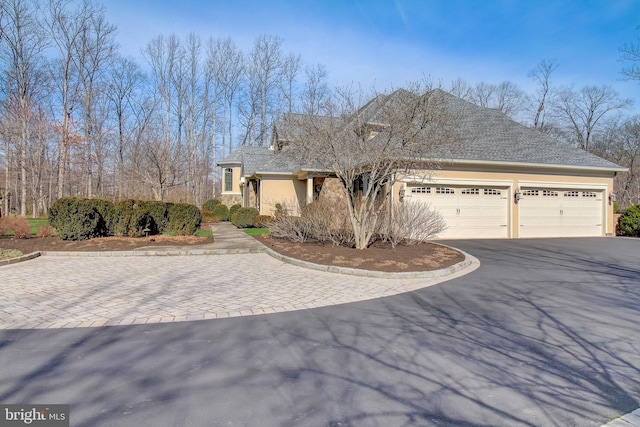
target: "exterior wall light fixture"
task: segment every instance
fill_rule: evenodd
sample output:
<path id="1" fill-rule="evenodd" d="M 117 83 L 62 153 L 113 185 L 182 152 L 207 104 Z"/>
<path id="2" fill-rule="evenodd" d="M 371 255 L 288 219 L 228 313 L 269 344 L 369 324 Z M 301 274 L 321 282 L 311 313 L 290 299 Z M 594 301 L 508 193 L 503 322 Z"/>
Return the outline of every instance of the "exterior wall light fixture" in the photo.
<path id="1" fill-rule="evenodd" d="M 519 188 L 518 187 L 514 193 L 514 202 L 516 205 L 520 201 L 522 196 L 521 192 Z"/>

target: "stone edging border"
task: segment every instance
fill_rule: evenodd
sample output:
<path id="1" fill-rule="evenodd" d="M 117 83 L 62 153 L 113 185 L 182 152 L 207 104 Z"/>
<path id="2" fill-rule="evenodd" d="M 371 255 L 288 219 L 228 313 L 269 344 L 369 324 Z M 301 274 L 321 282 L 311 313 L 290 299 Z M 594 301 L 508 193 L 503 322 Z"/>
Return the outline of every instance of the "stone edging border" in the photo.
<path id="1" fill-rule="evenodd" d="M 386 272 L 358 269 L 318 264 L 313 263 L 285 256 L 267 247 L 266 253 L 274 258 L 286 263 L 296 266 L 315 270 L 349 275 L 378 278 L 408 279 L 427 278 L 435 278 L 447 276 L 465 269 L 472 264 L 474 257 L 465 252 L 455 248 L 451 248 L 461 253 L 465 256 L 464 260 L 447 268 L 430 271 L 406 272 Z M 449 247 L 449 246 L 438 244 L 442 246 Z"/>
<path id="2" fill-rule="evenodd" d="M 0 266 L 12 264 L 33 259 L 40 256 L 94 257 L 156 256 L 180 256 L 203 255 L 243 254 L 254 253 L 265 253 L 278 260 L 296 266 L 319 271 L 358 276 L 378 278 L 408 279 L 425 278 L 435 278 L 444 277 L 463 270 L 471 265 L 474 258 L 466 252 L 438 243 L 432 242 L 458 251 L 465 256 L 464 260 L 454 265 L 444 269 L 429 271 L 405 272 L 384 272 L 318 264 L 305 261 L 285 256 L 265 246 L 264 249 L 212 249 L 142 250 L 120 251 L 89 252 L 71 251 L 47 251 L 35 252 L 12 259 L 0 261 Z"/>
<path id="3" fill-rule="evenodd" d="M 41 256 L 41 252 L 35 252 L 28 254 L 17 257 L 4 260 L 0 260 L 0 266 L 8 265 L 16 263 L 33 259 L 38 257 Z"/>
<path id="4" fill-rule="evenodd" d="M 97 252 L 69 251 L 43 251 L 40 253 L 44 256 L 90 257 L 117 257 L 140 256 L 186 256 L 209 255 L 243 254 L 254 253 L 259 253 L 266 252 L 262 249 L 185 249 L 163 250 L 150 250 L 109 251 Z"/>

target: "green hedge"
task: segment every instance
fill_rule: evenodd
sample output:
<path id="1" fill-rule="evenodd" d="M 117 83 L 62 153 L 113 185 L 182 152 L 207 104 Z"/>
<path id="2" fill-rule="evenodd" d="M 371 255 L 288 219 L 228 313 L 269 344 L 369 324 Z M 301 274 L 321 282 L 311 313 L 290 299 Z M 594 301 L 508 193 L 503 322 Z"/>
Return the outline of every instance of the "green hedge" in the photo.
<path id="1" fill-rule="evenodd" d="M 211 211 L 213 211 L 216 206 L 221 204 L 220 200 L 216 199 L 209 199 L 202 204 L 202 210 Z"/>
<path id="2" fill-rule="evenodd" d="M 169 229 L 169 210 L 173 204 L 169 203 L 156 201 L 140 201 L 131 199 L 127 199 L 119 202 L 115 205 L 116 219 L 114 226 L 113 234 L 119 236 L 140 237 L 146 234 L 144 230 L 148 229 L 150 235 L 159 234 Z"/>
<path id="3" fill-rule="evenodd" d="M 640 237 L 640 204 L 634 205 L 625 210 L 621 215 L 619 219 L 618 226 L 618 234 L 622 236 Z"/>
<path id="4" fill-rule="evenodd" d="M 169 210 L 173 203 L 169 203 L 157 201 L 142 201 L 137 204 L 138 209 L 146 211 L 153 220 L 151 226 L 149 227 L 151 230 L 151 234 L 158 234 L 168 229 L 169 221 Z"/>
<path id="5" fill-rule="evenodd" d="M 242 208 L 241 204 L 233 204 L 229 209 L 229 214 L 230 216 L 237 212 L 238 210 Z"/>
<path id="6" fill-rule="evenodd" d="M 157 234 L 166 231 L 173 231 L 179 234 L 194 234 L 200 225 L 201 219 L 200 211 L 196 206 L 185 204 L 175 204 L 153 201 L 140 201 L 129 199 L 113 204 L 109 200 L 68 197 L 57 200 L 50 209 L 48 215 L 50 225 L 55 228 L 62 239 L 69 240 L 77 240 L 110 235 L 136 237 L 140 237 L 146 234 L 144 230 L 148 229 L 150 234 Z"/>
<path id="7" fill-rule="evenodd" d="M 105 221 L 99 213 L 91 199 L 87 199 L 72 197 L 66 197 L 56 201 L 49 211 L 49 221 L 52 226 L 56 228 L 60 238 L 64 240 L 83 240 L 98 236 L 105 235 L 106 231 Z"/>
<path id="8" fill-rule="evenodd" d="M 178 203 L 179 204 L 174 204 L 169 207 L 169 222 L 168 227 L 169 231 L 172 231 L 179 235 L 190 235 L 194 234 L 202 222 L 202 218 L 200 210 L 194 205 Z"/>
<path id="9" fill-rule="evenodd" d="M 255 218 L 260 214 L 256 208 L 239 208 L 232 216 L 232 222 L 236 227 L 241 228 L 249 228 L 254 227 Z"/>
<path id="10" fill-rule="evenodd" d="M 223 204 L 217 204 L 212 211 L 212 216 L 216 218 L 219 221 L 229 221 L 230 215 L 229 210 L 227 206 Z"/>
<path id="11" fill-rule="evenodd" d="M 117 213 L 114 205 L 111 201 L 103 199 L 85 199 L 91 201 L 93 205 L 102 218 L 104 225 L 104 230 L 98 230 L 100 235 L 113 235 L 114 231 L 115 223 L 117 219 Z"/>

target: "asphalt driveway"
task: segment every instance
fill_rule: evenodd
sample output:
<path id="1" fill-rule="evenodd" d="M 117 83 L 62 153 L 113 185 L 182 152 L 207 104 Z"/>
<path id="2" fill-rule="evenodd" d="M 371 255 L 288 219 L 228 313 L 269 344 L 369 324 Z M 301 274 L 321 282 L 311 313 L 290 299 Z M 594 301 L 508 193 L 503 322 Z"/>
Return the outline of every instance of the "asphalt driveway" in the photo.
<path id="1" fill-rule="evenodd" d="M 450 242 L 480 259 L 482 266 L 471 274 L 429 288 L 385 298 L 322 308 L 264 315 L 166 324 L 49 330 L 0 330 L 0 403 L 70 403 L 72 426 L 252 426 L 347 425 L 386 426 L 406 425 L 501 426 L 596 426 L 638 407 L 640 391 L 640 240 L 602 238 Z"/>

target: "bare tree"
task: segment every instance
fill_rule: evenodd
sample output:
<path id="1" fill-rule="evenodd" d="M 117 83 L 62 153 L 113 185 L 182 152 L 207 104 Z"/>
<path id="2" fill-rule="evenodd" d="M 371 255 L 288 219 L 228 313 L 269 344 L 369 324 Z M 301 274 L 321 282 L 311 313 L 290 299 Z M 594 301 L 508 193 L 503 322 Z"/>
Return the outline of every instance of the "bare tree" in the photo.
<path id="1" fill-rule="evenodd" d="M 523 91 L 519 89 L 516 85 L 507 81 L 505 81 L 497 85 L 481 82 L 477 84 L 472 88 L 467 91 L 460 83 L 456 89 L 458 92 L 467 93 L 466 99 L 482 107 L 492 108 L 497 109 L 510 117 L 514 117 L 522 110 L 526 97 Z"/>
<path id="2" fill-rule="evenodd" d="M 555 59 L 542 59 L 536 67 L 529 72 L 528 76 L 536 83 L 537 87 L 535 95 L 535 99 L 533 127 L 537 129 L 544 129 L 545 123 L 546 107 L 547 99 L 553 94 L 551 93 L 550 78 L 551 74 L 557 69 L 558 65 Z"/>
<path id="3" fill-rule="evenodd" d="M 24 0 L 1 0 L 0 9 L 3 19 L 3 27 L 0 42 L 0 57 L 3 61 L 2 80 L 7 100 L 4 105 L 5 120 L 14 121 L 18 131 L 13 134 L 13 138 L 4 140 L 8 143 L 12 140 L 16 142 L 16 158 L 20 172 L 19 178 L 20 184 L 20 215 L 27 216 L 27 191 L 28 187 L 27 176 L 28 167 L 27 152 L 31 137 L 31 122 L 37 119 L 37 109 L 36 105 L 38 94 L 42 92 L 43 78 L 43 52 L 48 47 L 49 41 L 37 17 L 37 11 L 32 2 Z M 9 163 L 7 159 L 7 179 Z"/>
<path id="4" fill-rule="evenodd" d="M 493 100 L 495 93 L 496 87 L 495 85 L 483 82 L 478 82 L 473 88 L 470 92 L 468 100 L 479 106 L 488 108 L 492 108 Z"/>
<path id="5" fill-rule="evenodd" d="M 155 152 L 145 152 L 144 157 L 149 161 L 138 163 L 140 173 L 154 186 L 154 197 L 159 200 L 164 200 L 169 188 L 182 184 L 183 175 L 180 167 L 186 160 L 185 155 L 187 150 L 183 146 L 187 83 L 186 78 L 188 66 L 185 61 L 186 54 L 178 37 L 173 34 L 167 38 L 161 35 L 149 43 L 143 51 L 144 56 L 151 68 L 152 74 L 151 81 L 158 96 L 157 100 L 161 113 L 161 119 L 152 121 L 147 130 L 148 134 L 143 139 L 147 151 L 151 150 Z M 157 129 L 158 123 L 162 123 L 162 130 Z M 150 167 L 147 171 L 141 170 L 145 167 Z"/>
<path id="6" fill-rule="evenodd" d="M 276 36 L 262 35 L 255 41 L 254 46 L 248 57 L 247 74 L 248 81 L 244 112 L 246 129 L 244 144 L 256 142 L 260 146 L 266 145 L 271 122 L 279 113 L 276 107 L 277 95 L 277 89 L 281 86 L 284 58 L 282 51 L 283 40 Z"/>
<path id="7" fill-rule="evenodd" d="M 495 103 L 493 107 L 499 110 L 508 116 L 514 117 L 521 112 L 527 97 L 524 92 L 513 83 L 508 81 L 504 81 L 496 86 L 495 93 Z"/>
<path id="8" fill-rule="evenodd" d="M 115 38 L 116 27 L 106 21 L 105 11 L 102 6 L 88 5 L 85 14 L 86 20 L 78 40 L 77 53 L 74 58 L 79 75 L 79 81 L 82 93 L 83 127 L 83 136 L 85 147 L 85 166 L 83 183 L 87 186 L 85 193 L 88 198 L 93 196 L 95 180 L 99 183 L 95 188 L 98 188 L 103 179 L 101 174 L 105 165 L 97 163 L 98 176 L 94 177 L 94 163 L 103 156 L 97 156 L 98 144 L 103 139 L 98 124 L 102 121 L 98 119 L 95 103 L 99 102 L 98 95 L 105 94 L 104 88 L 106 77 L 106 67 L 112 63 L 116 47 Z M 103 110 L 103 115 L 107 112 Z"/>
<path id="9" fill-rule="evenodd" d="M 113 62 L 108 79 L 107 94 L 111 103 L 116 122 L 116 162 L 117 166 L 116 189 L 116 198 L 121 199 L 124 195 L 125 173 L 125 157 L 134 133 L 134 129 L 137 125 L 135 112 L 141 102 L 141 92 L 144 85 L 145 76 L 133 60 L 120 57 L 116 57 Z"/>
<path id="10" fill-rule="evenodd" d="M 289 55 L 284 58 L 282 69 L 282 79 L 280 83 L 282 93 L 284 97 L 287 107 L 286 112 L 292 113 L 294 109 L 295 89 L 295 84 L 299 71 L 301 62 L 301 58 L 299 54 L 290 53 Z"/>
<path id="11" fill-rule="evenodd" d="M 619 47 L 620 56 L 620 60 L 628 64 L 622 70 L 622 74 L 627 78 L 633 80 L 640 80 L 640 38 L 638 38 L 635 43 L 626 43 Z"/>
<path id="12" fill-rule="evenodd" d="M 355 91 L 350 88 L 337 90 L 331 106 L 332 118 L 306 115 L 286 115 L 285 124 L 296 137 L 279 154 L 285 159 L 292 155 L 301 164 L 313 164 L 334 173 L 342 185 L 350 218 L 356 248 L 361 249 L 368 247 L 373 238 L 385 207 L 386 191 L 398 178 L 398 174 L 412 170 L 431 170 L 437 165 L 434 159 L 436 150 L 454 139 L 454 129 L 452 115 L 445 107 L 447 94 L 438 90 L 425 92 L 424 88 L 417 86 L 411 91 L 398 90 L 390 94 L 380 94 L 365 104 L 362 91 Z"/>
<path id="13" fill-rule="evenodd" d="M 49 34 L 58 50 L 59 56 L 53 62 L 52 72 L 54 81 L 58 82 L 59 100 L 59 107 L 61 111 L 60 130 L 61 134 L 58 153 L 57 197 L 63 197 L 64 191 L 67 167 L 69 160 L 69 151 L 74 138 L 73 121 L 73 114 L 81 99 L 81 88 L 78 65 L 83 61 L 78 56 L 81 51 L 80 41 L 94 10 L 94 6 L 86 0 L 78 7 L 72 8 L 73 4 L 72 0 L 49 0 L 46 12 L 47 19 L 46 23 Z"/>
<path id="14" fill-rule="evenodd" d="M 448 92 L 455 96 L 459 97 L 459 98 L 467 100 L 471 100 L 472 96 L 473 88 L 463 79 L 459 78 L 453 81 L 452 81 Z"/>
<path id="15" fill-rule="evenodd" d="M 327 83 L 327 71 L 325 67 L 319 64 L 305 67 L 306 82 L 305 82 L 302 95 L 302 111 L 304 114 L 319 115 L 326 115 L 328 104 L 330 100 L 331 93 Z"/>
<path id="16" fill-rule="evenodd" d="M 593 139 L 592 147 L 595 154 L 627 168 L 627 171 L 618 173 L 614 181 L 615 192 L 618 197 L 618 203 L 623 209 L 640 202 L 640 115 L 622 120 L 608 120 L 603 123 L 602 129 L 597 138 Z"/>
<path id="17" fill-rule="evenodd" d="M 233 149 L 234 113 L 236 109 L 236 99 L 242 81 L 244 70 L 244 56 L 231 39 L 209 39 L 206 63 L 208 79 L 213 85 L 208 96 L 215 108 L 218 104 L 222 104 L 221 131 L 222 138 L 221 143 L 223 157 L 226 149 L 230 153 Z"/>
<path id="18" fill-rule="evenodd" d="M 601 86 L 586 86 L 578 91 L 568 88 L 560 91 L 554 101 L 554 111 L 556 118 L 567 131 L 570 139 L 580 148 L 586 151 L 591 151 L 591 141 L 594 135 L 598 131 L 601 120 L 613 112 L 618 112 L 631 106 L 633 100 L 619 98 L 618 94 L 612 87 L 605 85 Z"/>

